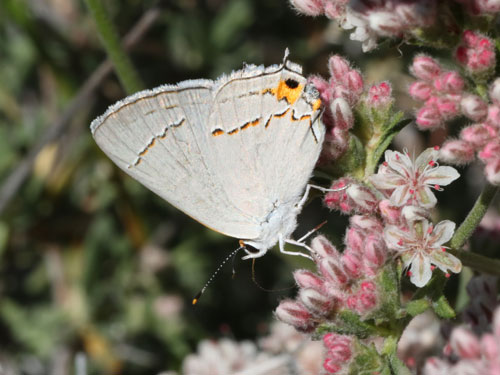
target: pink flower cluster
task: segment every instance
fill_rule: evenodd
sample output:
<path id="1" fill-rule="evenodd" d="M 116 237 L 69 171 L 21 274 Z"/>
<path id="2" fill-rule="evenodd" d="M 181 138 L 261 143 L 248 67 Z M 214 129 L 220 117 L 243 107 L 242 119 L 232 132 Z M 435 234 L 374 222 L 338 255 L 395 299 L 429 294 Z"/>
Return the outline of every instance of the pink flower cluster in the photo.
<path id="1" fill-rule="evenodd" d="M 492 333 L 486 333 L 479 337 L 465 326 L 459 326 L 452 331 L 449 343 L 445 348 L 444 353 L 447 358 L 443 359 L 435 357 L 428 359 L 424 368 L 424 375 L 448 375 L 452 374 L 463 375 L 470 374 L 493 375 L 500 375 L 500 308 L 497 308 L 493 318 Z"/>
<path id="2" fill-rule="evenodd" d="M 471 14 L 476 15 L 494 14 L 495 13 L 500 12 L 500 0 L 454 0 L 457 2 L 464 4 L 466 8 Z"/>
<path id="3" fill-rule="evenodd" d="M 281 320 L 294 326 L 301 331 L 311 331 L 320 323 L 332 319 L 337 311 L 348 309 L 356 312 L 363 317 L 378 307 L 379 298 L 379 287 L 375 282 L 375 277 L 386 260 L 387 252 L 383 237 L 383 229 L 381 223 L 376 219 L 366 216 L 352 216 L 351 225 L 346 234 L 346 248 L 342 254 L 323 236 L 318 236 L 310 243 L 314 253 L 314 258 L 319 274 L 306 270 L 298 270 L 294 272 L 294 277 L 299 287 L 299 292 L 296 300 L 283 300 L 276 310 L 276 316 Z"/>
<path id="4" fill-rule="evenodd" d="M 409 92 L 412 97 L 419 101 L 423 101 L 424 105 L 418 110 L 416 117 L 417 124 L 421 129 L 428 130 L 433 130 L 443 125 L 445 121 L 452 119 L 460 114 L 460 102 L 463 94 L 464 86 L 464 81 L 460 74 L 454 71 L 444 71 L 439 63 L 434 59 L 425 55 L 419 55 L 414 58 L 411 70 L 412 74 L 419 79 L 409 87 Z"/>
<path id="5" fill-rule="evenodd" d="M 328 374 L 337 374 L 341 373 L 343 369 L 348 368 L 350 358 L 351 360 L 353 352 L 352 345 L 352 340 L 349 336 L 334 334 L 336 333 L 328 333 L 323 336 L 323 342 L 326 349 L 326 355 L 323 364 L 324 371 Z"/>
<path id="6" fill-rule="evenodd" d="M 443 144 L 441 151 L 441 157 L 445 160 L 453 163 L 462 164 L 470 162 L 474 159 L 475 153 L 485 164 L 485 173 L 486 177 L 491 184 L 500 185 L 500 78 L 497 78 L 490 87 L 489 95 L 492 102 L 488 104 L 479 97 L 474 95 L 466 95 L 462 100 L 462 112 L 470 119 L 478 122 L 463 129 L 460 134 L 459 139 L 449 140 Z"/>
<path id="7" fill-rule="evenodd" d="M 330 160 L 335 159 L 339 156 L 347 149 L 349 141 L 349 130 L 354 124 L 354 117 L 352 109 L 360 99 L 364 86 L 363 79 L 359 71 L 351 68 L 347 60 L 337 55 L 335 55 L 329 58 L 328 66 L 330 74 L 329 82 L 318 76 L 312 76 L 310 80 L 320 92 L 321 98 L 326 108 L 322 118 L 323 122 L 328 129 L 323 147 L 323 153 L 320 160 Z"/>
<path id="8" fill-rule="evenodd" d="M 469 73 L 476 74 L 492 70 L 495 66 L 495 59 L 494 44 L 491 39 L 479 33 L 469 30 L 465 30 L 462 35 L 461 43 L 457 48 L 455 52 L 455 58 Z"/>
<path id="9" fill-rule="evenodd" d="M 369 177 L 370 181 L 377 190 L 372 189 L 351 178 L 342 178 L 332 183 L 332 188 L 338 190 L 326 193 L 324 201 L 329 208 L 339 210 L 344 213 L 356 213 L 373 216 L 362 216 L 379 223 L 380 230 L 384 232 L 385 245 L 403 260 L 405 268 L 409 268 L 408 275 L 412 283 L 419 287 L 426 285 L 432 275 L 432 271 L 437 267 L 449 276 L 448 271 L 456 273 L 461 271 L 461 264 L 459 260 L 445 251 L 444 244 L 452 238 L 455 223 L 444 221 L 434 226 L 427 221 L 430 215 L 428 210 L 436 205 L 437 201 L 432 190 L 440 190 L 458 178 L 459 174 L 453 167 L 438 165 L 439 147 L 426 149 L 413 161 L 407 153 L 387 150 L 385 154 L 385 160 L 379 168 L 378 173 Z M 369 257 L 370 245 L 364 244 L 364 257 Z M 352 245 L 348 231 L 347 243 Z M 342 190 L 338 189 L 346 186 L 349 188 Z M 352 218 L 357 222 L 357 215 Z"/>
<path id="10" fill-rule="evenodd" d="M 290 0 L 293 6 L 300 12 L 312 16 L 324 15 L 329 18 L 338 20 L 343 29 L 355 29 L 349 38 L 362 42 L 363 51 L 369 51 L 375 48 L 377 44 L 377 38 L 381 36 L 392 37 L 400 37 L 414 29 L 431 26 L 435 22 L 436 16 L 436 2 L 432 0 L 388 0 L 384 1 L 378 0 L 358 0 L 354 1 L 342 0 Z"/>

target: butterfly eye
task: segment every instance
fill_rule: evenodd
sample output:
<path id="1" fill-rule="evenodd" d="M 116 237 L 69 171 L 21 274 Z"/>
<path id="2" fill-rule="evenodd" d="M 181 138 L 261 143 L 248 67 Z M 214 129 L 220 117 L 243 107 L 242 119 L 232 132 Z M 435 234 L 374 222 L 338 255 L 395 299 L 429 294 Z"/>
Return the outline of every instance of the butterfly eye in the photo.
<path id="1" fill-rule="evenodd" d="M 290 78 L 286 80 L 285 83 L 288 88 L 293 89 L 297 88 L 299 84 L 299 82 L 293 79 L 290 79 Z"/>

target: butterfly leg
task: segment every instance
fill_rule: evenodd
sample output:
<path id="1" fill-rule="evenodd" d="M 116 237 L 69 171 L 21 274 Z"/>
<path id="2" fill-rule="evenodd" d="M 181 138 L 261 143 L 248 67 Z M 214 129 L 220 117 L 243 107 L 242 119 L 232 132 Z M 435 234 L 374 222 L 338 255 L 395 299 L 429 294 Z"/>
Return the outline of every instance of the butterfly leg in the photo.
<path id="1" fill-rule="evenodd" d="M 315 185 L 309 184 L 306 187 L 305 193 L 297 205 L 298 210 L 299 209 L 303 209 L 302 208 L 306 202 L 310 193 L 311 188 L 314 188 L 324 193 L 329 192 L 334 192 L 344 190 L 348 188 L 348 186 L 343 187 L 338 189 L 330 189 Z"/>
<path id="2" fill-rule="evenodd" d="M 302 256 L 307 258 L 313 260 L 313 258 L 307 254 L 305 254 L 301 252 L 297 252 L 289 251 L 285 250 L 285 243 L 287 243 L 303 247 L 312 252 L 314 251 L 309 247 L 306 244 L 289 239 L 284 239 L 282 235 L 280 233 L 279 235 L 279 244 L 280 252 L 284 254 L 291 255 Z"/>
<path id="3" fill-rule="evenodd" d="M 243 240 L 240 240 L 240 245 L 247 254 L 246 256 L 242 257 L 243 260 L 261 257 L 267 253 L 268 249 L 261 248 L 259 244 L 255 243 L 256 242 L 248 241 L 244 242 Z M 247 249 L 245 245 L 248 245 L 253 247 L 259 251 L 256 252 L 251 252 L 251 251 Z"/>

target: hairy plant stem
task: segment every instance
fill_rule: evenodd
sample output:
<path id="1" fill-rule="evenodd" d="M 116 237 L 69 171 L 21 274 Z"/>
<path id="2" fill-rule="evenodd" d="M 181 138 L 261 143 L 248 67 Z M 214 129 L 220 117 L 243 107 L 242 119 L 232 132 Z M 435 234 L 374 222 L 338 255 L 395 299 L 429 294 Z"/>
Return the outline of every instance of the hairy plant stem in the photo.
<path id="1" fill-rule="evenodd" d="M 484 188 L 473 207 L 465 219 L 456 231 L 450 242 L 450 252 L 461 260 L 464 265 L 479 271 L 495 275 L 500 275 L 500 261 L 477 254 L 460 250 L 477 227 L 484 216 L 489 206 L 498 190 L 498 187 L 492 185 L 487 183 Z"/>
<path id="2" fill-rule="evenodd" d="M 108 55 L 114 66 L 119 79 L 128 95 L 141 90 L 144 87 L 129 57 L 123 49 L 113 24 L 111 21 L 101 0 L 86 0 L 86 3 L 95 22 L 102 41 Z"/>
<path id="3" fill-rule="evenodd" d="M 461 249 L 467 240 L 472 234 L 485 214 L 490 204 L 499 188 L 488 183 L 487 182 L 484 188 L 468 215 L 456 231 L 450 242 L 450 247 L 456 250 Z"/>
<path id="4" fill-rule="evenodd" d="M 500 261 L 498 260 L 474 253 L 462 250 L 450 249 L 449 252 L 459 258 L 464 265 L 481 272 L 490 274 L 500 276 Z"/>

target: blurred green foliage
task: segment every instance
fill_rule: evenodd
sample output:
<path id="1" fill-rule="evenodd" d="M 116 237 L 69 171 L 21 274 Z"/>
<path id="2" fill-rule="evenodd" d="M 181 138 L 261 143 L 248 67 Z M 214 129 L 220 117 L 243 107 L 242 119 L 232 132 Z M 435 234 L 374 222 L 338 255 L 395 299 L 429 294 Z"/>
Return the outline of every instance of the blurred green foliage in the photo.
<path id="1" fill-rule="evenodd" d="M 252 281 L 250 263 L 235 260 L 236 277 L 232 279 L 231 264 L 226 265 L 195 308 L 191 307 L 191 299 L 230 251 L 237 247 L 237 241 L 212 232 L 175 209 L 117 169 L 93 142 L 88 127 L 91 120 L 125 94 L 112 73 L 99 86 L 55 141 L 45 145 L 36 158 L 31 173 L 0 218 L 0 364 L 15 374 L 71 374 L 78 353 L 85 353 L 90 374 L 154 374 L 166 369 L 178 369 L 184 356 L 193 351 L 199 339 L 226 335 L 241 339 L 254 337 L 265 330 L 279 299 L 294 293 L 293 289 L 271 293 L 259 289 Z M 147 87 L 194 78 L 216 78 L 219 74 L 240 68 L 244 62 L 268 65 L 281 62 L 285 48 L 290 47 L 292 60 L 303 63 L 306 73 L 326 74 L 327 56 L 333 53 L 347 54 L 354 61 L 359 60 L 361 46 L 351 43 L 325 19 L 314 19 L 296 15 L 286 0 L 174 0 L 168 1 L 106 0 L 105 5 L 122 37 L 149 8 L 160 7 L 161 17 L 129 53 Z M 96 68 L 106 57 L 84 2 L 73 0 L 3 0 L 0 4 L 0 186 L 13 173 L 28 153 L 66 110 L 69 103 Z M 256 263 L 256 280 L 268 290 L 293 286 L 292 269 L 311 266 L 297 257 L 283 257 L 272 251 Z M 346 219 L 331 215 L 316 199 L 301 214 L 299 232 L 304 233 L 326 219 L 330 220 L 325 230 L 337 244 L 341 244 Z M 398 68 L 388 70 L 400 74 L 411 53 L 399 60 L 399 52 L 389 44 L 370 58 L 381 66 L 395 63 Z"/>

